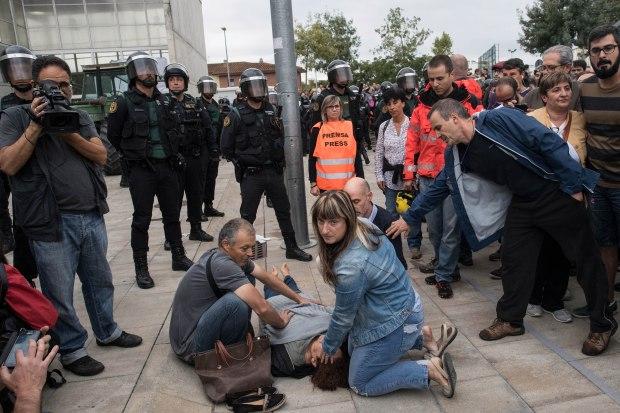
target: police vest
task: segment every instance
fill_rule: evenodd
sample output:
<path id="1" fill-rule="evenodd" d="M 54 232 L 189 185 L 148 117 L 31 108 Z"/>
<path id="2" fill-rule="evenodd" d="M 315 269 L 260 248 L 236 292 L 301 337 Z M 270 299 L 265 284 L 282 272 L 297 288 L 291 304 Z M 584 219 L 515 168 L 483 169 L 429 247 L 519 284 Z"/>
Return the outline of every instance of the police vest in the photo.
<path id="1" fill-rule="evenodd" d="M 200 116 L 200 111 L 203 110 L 190 95 L 184 94 L 183 100 L 179 101 L 172 97 L 170 97 L 174 103 L 174 115 L 177 119 L 179 134 L 179 151 L 185 156 L 200 156 L 204 142 L 204 133 L 202 120 Z"/>
<path id="2" fill-rule="evenodd" d="M 240 119 L 240 132 L 235 139 L 235 156 L 240 163 L 245 166 L 260 166 L 271 163 L 282 164 L 284 160 L 283 137 L 282 127 L 280 121 L 271 105 L 266 103 L 262 111 L 256 111 L 243 102 L 237 109 Z"/>
<path id="3" fill-rule="evenodd" d="M 148 101 L 136 92 L 132 91 L 123 92 L 127 106 L 127 117 L 123 126 L 122 137 L 120 144 L 123 154 L 127 160 L 140 160 L 149 158 L 164 159 L 175 153 L 170 144 L 172 139 L 176 139 L 175 128 L 175 123 L 169 107 L 171 101 L 159 94 L 154 101 Z"/>
<path id="4" fill-rule="evenodd" d="M 316 163 L 317 176 L 316 181 L 318 187 L 322 190 L 341 190 L 349 179 L 355 176 L 355 169 L 354 165 L 356 153 L 356 142 L 351 121 L 345 120 L 340 121 L 332 121 L 321 123 L 317 123 L 314 127 L 319 129 L 313 156 L 317 158 Z"/>

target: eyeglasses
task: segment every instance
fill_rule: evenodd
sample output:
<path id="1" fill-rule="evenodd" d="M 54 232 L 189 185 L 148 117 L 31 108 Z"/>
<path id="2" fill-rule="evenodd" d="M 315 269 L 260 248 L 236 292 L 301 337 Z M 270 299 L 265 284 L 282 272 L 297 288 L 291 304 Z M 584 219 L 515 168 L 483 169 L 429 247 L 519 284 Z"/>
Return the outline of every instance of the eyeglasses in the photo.
<path id="1" fill-rule="evenodd" d="M 74 87 L 73 86 L 71 83 L 67 82 L 61 82 L 59 83 L 58 84 L 59 88 L 65 90 L 70 90 Z"/>
<path id="2" fill-rule="evenodd" d="M 340 105 L 331 105 L 326 107 L 328 108 L 326 109 L 336 110 L 334 109 L 339 109 L 340 107 Z"/>
<path id="3" fill-rule="evenodd" d="M 553 71 L 563 65 L 542 65 L 538 68 L 542 71 Z"/>
<path id="4" fill-rule="evenodd" d="M 613 53 L 614 51 L 618 46 L 617 44 L 610 44 L 601 48 L 595 47 L 594 47 L 589 50 L 589 54 L 592 56 L 598 56 L 601 52 L 601 51 L 605 53 L 605 55 L 609 55 Z"/>

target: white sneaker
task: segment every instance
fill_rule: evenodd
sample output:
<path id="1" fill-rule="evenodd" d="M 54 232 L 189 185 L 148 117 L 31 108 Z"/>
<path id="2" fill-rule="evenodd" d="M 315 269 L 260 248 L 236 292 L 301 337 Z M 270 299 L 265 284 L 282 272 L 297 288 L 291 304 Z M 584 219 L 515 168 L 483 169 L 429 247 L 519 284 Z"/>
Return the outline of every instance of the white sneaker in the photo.
<path id="1" fill-rule="evenodd" d="M 526 311 L 529 316 L 534 317 L 540 317 L 542 314 L 543 310 L 541 306 L 539 305 L 529 304 L 527 305 L 527 309 Z"/>
<path id="2" fill-rule="evenodd" d="M 565 293 L 563 299 L 562 297 L 562 301 L 568 301 L 572 300 L 572 293 L 567 289 Z"/>
<path id="3" fill-rule="evenodd" d="M 568 323 L 572 321 L 573 319 L 572 315 L 565 309 L 562 309 L 551 312 L 544 310 L 546 312 L 552 314 L 555 320 L 562 323 Z"/>

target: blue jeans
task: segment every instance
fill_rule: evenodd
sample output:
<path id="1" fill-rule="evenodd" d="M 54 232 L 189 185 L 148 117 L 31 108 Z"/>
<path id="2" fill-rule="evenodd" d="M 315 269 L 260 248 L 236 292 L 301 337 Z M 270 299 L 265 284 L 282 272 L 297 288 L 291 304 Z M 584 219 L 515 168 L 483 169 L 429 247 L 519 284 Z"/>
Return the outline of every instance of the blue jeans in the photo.
<path id="1" fill-rule="evenodd" d="M 427 389 L 429 384 L 428 373 L 428 368 L 425 361 L 400 360 L 409 349 L 422 349 L 422 329 L 424 318 L 424 310 L 411 314 L 404 324 L 388 335 L 374 342 L 358 347 L 353 347 L 349 343 L 349 352 L 351 356 L 349 371 L 349 384 L 352 390 L 363 396 L 377 396 L 385 394 L 401 389 Z"/>
<path id="2" fill-rule="evenodd" d="M 216 341 L 220 340 L 225 345 L 234 344 L 245 340 L 250 324 L 251 308 L 240 298 L 231 291 L 220 298 L 210 307 L 203 313 L 197 324 L 194 336 L 194 344 L 196 353 L 214 349 Z"/>
<path id="3" fill-rule="evenodd" d="M 284 283 L 292 290 L 297 293 L 301 292 L 296 282 L 291 275 L 287 275 L 283 280 Z M 264 285 L 264 298 L 267 299 L 281 294 L 277 292 L 270 287 L 266 285 Z"/>
<path id="4" fill-rule="evenodd" d="M 122 332 L 113 319 L 113 303 L 114 289 L 111 271 L 106 257 L 108 240 L 104 219 L 97 211 L 81 214 L 61 213 L 60 218 L 61 240 L 57 242 L 37 241 L 30 241 L 39 272 L 42 291 L 54 305 L 58 312 L 59 318 L 54 330 L 58 337 L 60 345 L 61 362 L 65 365 L 87 355 L 85 345 L 88 335 L 78 318 L 73 303 L 74 282 L 76 272 L 80 279 L 86 308 L 95 337 L 101 342 L 108 343 L 119 337 Z"/>
<path id="5" fill-rule="evenodd" d="M 409 227 L 409 232 L 407 238 L 407 244 L 409 249 L 416 248 L 420 248 L 422 239 L 421 222 L 417 223 L 419 224 L 412 226 L 411 224 Z M 386 200 L 385 203 L 387 211 L 393 213 L 397 213 L 396 208 L 396 196 L 399 191 L 385 187 L 384 195 Z"/>
<path id="6" fill-rule="evenodd" d="M 439 206 L 426 215 L 427 226 L 430 239 L 435 251 L 435 255 L 438 260 L 434 273 L 437 281 L 451 282 L 458 262 L 460 247 L 461 234 L 457 216 L 450 195 Z M 432 185 L 434 179 L 424 177 L 420 177 L 420 190 L 425 191 Z"/>

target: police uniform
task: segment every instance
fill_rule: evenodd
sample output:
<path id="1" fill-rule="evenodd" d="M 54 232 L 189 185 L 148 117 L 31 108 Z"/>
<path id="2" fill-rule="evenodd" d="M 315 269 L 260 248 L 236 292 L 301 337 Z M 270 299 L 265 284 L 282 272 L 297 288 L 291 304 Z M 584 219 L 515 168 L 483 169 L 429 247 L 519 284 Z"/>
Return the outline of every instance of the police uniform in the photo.
<path id="1" fill-rule="evenodd" d="M 212 130 L 211 119 L 206 110 L 199 105 L 191 95 L 184 93 L 180 101 L 169 93 L 167 97 L 174 103 L 174 112 L 178 124 L 179 136 L 178 151 L 181 155 L 185 163 L 183 170 L 178 171 L 180 195 L 178 200 L 180 209 L 184 192 L 187 199 L 187 209 L 188 219 L 191 225 L 190 240 L 212 241 L 213 237 L 201 230 L 201 208 L 203 199 L 205 166 L 208 162 L 209 152 L 215 150 L 215 143 Z"/>
<path id="2" fill-rule="evenodd" d="M 216 181 L 219 170 L 219 154 L 220 134 L 221 134 L 223 118 L 219 104 L 213 98 L 208 101 L 203 97 L 198 98 L 198 104 L 206 110 L 211 120 L 211 127 L 216 145 L 214 149 L 209 151 L 210 155 L 205 166 L 205 180 L 203 201 L 204 203 L 204 214 L 208 216 L 224 216 L 224 214 L 213 207 L 214 196 Z"/>
<path id="3" fill-rule="evenodd" d="M 150 98 L 134 87 L 116 98 L 110 107 L 108 121 L 108 138 L 123 154 L 128 166 L 129 174 L 129 188 L 134 209 L 131 231 L 131 242 L 137 274 L 146 268 L 148 274 L 148 268 L 142 260 L 148 250 L 148 231 L 151 221 L 154 197 L 157 196 L 162 215 L 165 237 L 170 242 L 172 251 L 172 270 L 187 270 L 188 265 L 181 239 L 181 229 L 179 220 L 180 212 L 178 200 L 179 192 L 178 172 L 174 169 L 179 167 L 178 160 L 179 135 L 173 113 L 174 103 L 155 88 Z"/>

